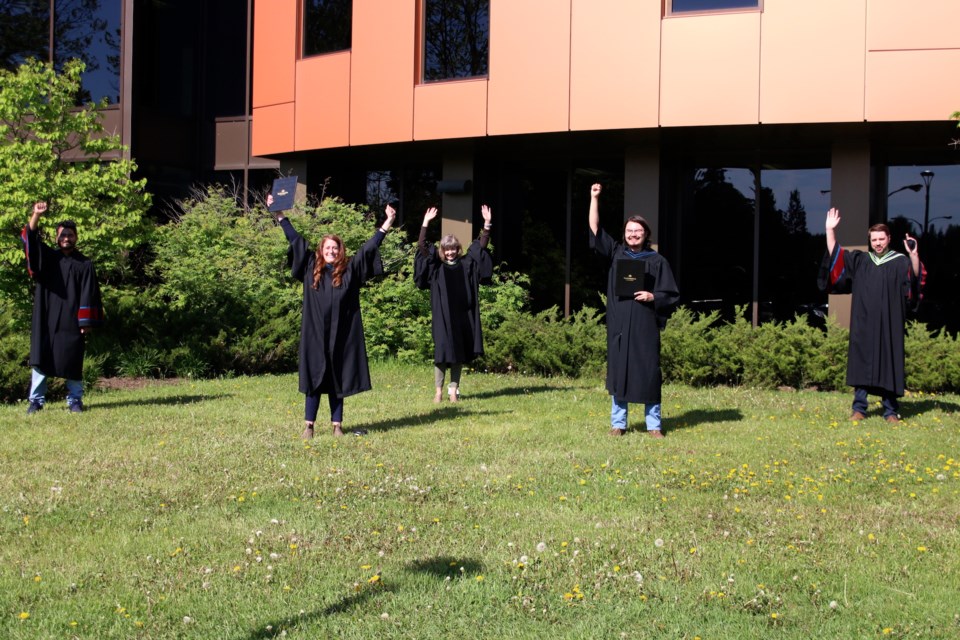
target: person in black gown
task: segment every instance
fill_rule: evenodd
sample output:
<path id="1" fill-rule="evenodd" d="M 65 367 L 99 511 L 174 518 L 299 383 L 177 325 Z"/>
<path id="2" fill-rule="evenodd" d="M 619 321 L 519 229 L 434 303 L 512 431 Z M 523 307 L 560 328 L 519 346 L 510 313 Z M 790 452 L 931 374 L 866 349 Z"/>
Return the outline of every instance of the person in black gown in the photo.
<path id="1" fill-rule="evenodd" d="M 384 272 L 379 247 L 394 221 L 397 211 L 388 204 L 385 209 L 386 219 L 370 238 L 352 258 L 347 256 L 342 240 L 334 234 L 324 236 L 314 251 L 281 212 L 276 217 L 290 245 L 291 269 L 293 277 L 303 282 L 303 304 L 299 361 L 299 390 L 305 394 L 304 439 L 312 438 L 321 395 L 326 393 L 330 409 L 333 436 L 343 436 L 342 425 L 344 398 L 372 389 L 362 323 L 359 290 L 366 281 Z M 267 197 L 268 207 L 272 202 L 272 196 Z"/>
<path id="2" fill-rule="evenodd" d="M 420 233 L 414 271 L 415 281 L 419 289 L 430 289 L 435 371 L 435 402 L 441 402 L 446 369 L 450 369 L 449 400 L 455 402 L 459 401 L 462 366 L 483 353 L 483 345 L 478 298 L 480 282 L 492 276 L 492 259 L 487 249 L 492 217 L 491 208 L 484 204 L 481 208 L 484 225 L 479 238 L 472 243 L 464 256 L 459 240 L 454 235 L 446 235 L 441 239 L 439 249 L 425 240 L 429 223 L 439 214 L 435 206 L 426 211 Z"/>
<path id="3" fill-rule="evenodd" d="M 867 399 L 869 394 L 881 396 L 884 420 L 891 423 L 899 423 L 899 398 L 905 394 L 905 362 L 904 329 L 907 312 L 915 310 L 920 301 L 926 272 L 920 260 L 916 240 L 907 233 L 904 240 L 905 254 L 892 250 L 890 229 L 883 223 L 869 227 L 869 252 L 844 249 L 836 240 L 836 228 L 840 222 L 840 213 L 835 207 L 827 212 L 825 227 L 827 253 L 822 264 L 818 282 L 821 289 L 834 294 L 852 293 L 846 383 L 855 389 L 850 420 L 864 420 L 868 411 Z"/>

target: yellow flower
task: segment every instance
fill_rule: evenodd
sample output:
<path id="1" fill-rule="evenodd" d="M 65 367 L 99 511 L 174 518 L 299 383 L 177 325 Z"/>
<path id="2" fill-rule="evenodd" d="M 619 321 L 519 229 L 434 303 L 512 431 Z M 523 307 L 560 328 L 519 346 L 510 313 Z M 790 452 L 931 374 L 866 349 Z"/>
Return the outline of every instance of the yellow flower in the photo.
<path id="1" fill-rule="evenodd" d="M 482 575 L 479 575 L 475 577 L 478 582 L 482 582 L 484 580 L 484 576 Z"/>
<path id="2" fill-rule="evenodd" d="M 924 546 L 918 546 L 917 549 L 917 551 L 922 553 L 927 552 L 928 549 Z"/>
<path id="3" fill-rule="evenodd" d="M 377 574 L 368 579 L 368 583 L 373 584 L 377 584 L 380 580 L 380 576 L 381 575 Z"/>
<path id="4" fill-rule="evenodd" d="M 19 614 L 19 619 L 21 620 L 25 620 L 29 619 L 30 616 L 29 612 L 24 611 Z"/>
<path id="5" fill-rule="evenodd" d="M 772 612 L 774 613 L 771 613 L 770 618 L 774 620 L 778 619 L 778 615 L 776 612 Z"/>

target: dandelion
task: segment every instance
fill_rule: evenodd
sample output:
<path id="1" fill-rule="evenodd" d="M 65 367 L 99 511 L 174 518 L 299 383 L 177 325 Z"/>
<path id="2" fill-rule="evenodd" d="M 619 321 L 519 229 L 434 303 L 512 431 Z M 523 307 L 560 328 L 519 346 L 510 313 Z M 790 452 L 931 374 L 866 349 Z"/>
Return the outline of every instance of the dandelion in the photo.
<path id="1" fill-rule="evenodd" d="M 664 542 L 662 538 L 659 538 L 655 539 L 654 544 L 656 547 L 661 548 L 664 546 Z"/>
<path id="2" fill-rule="evenodd" d="M 480 575 L 476 576 L 476 581 L 480 582 L 484 581 L 484 577 L 483 575 Z"/>
<path id="3" fill-rule="evenodd" d="M 917 551 L 923 553 L 927 552 L 927 547 L 923 546 L 918 546 L 917 549 Z"/>
<path id="4" fill-rule="evenodd" d="M 536 546 L 536 551 L 541 553 L 545 551 L 547 546 L 545 542 L 539 542 Z"/>
<path id="5" fill-rule="evenodd" d="M 837 609 L 839 605 L 838 605 L 837 601 L 833 600 L 829 603 L 829 607 L 832 611 L 833 610 Z"/>
<path id="6" fill-rule="evenodd" d="M 21 611 L 19 615 L 19 619 L 22 621 L 26 620 L 30 618 L 30 613 L 25 611 Z"/>

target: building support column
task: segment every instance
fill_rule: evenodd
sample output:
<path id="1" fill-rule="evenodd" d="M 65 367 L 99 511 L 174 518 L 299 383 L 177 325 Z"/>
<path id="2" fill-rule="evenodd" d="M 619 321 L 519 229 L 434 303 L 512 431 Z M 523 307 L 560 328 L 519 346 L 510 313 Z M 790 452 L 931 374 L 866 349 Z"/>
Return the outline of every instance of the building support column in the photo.
<path id="1" fill-rule="evenodd" d="M 441 209 L 441 235 L 455 235 L 464 247 L 468 247 L 474 238 L 473 221 L 473 193 L 472 186 L 474 171 L 474 161 L 471 149 L 457 149 L 445 153 L 443 158 L 442 179 L 438 185 L 438 191 L 442 194 Z"/>
<path id="2" fill-rule="evenodd" d="M 630 215 L 641 215 L 651 226 L 652 245 L 655 250 L 659 246 L 660 238 L 658 232 L 661 226 L 659 218 L 660 182 L 660 146 L 631 146 L 626 148 L 624 160 L 624 222 Z"/>
<path id="3" fill-rule="evenodd" d="M 868 139 L 839 141 L 835 143 L 832 150 L 831 183 L 831 206 L 839 210 L 842 220 L 836 231 L 837 242 L 846 249 L 867 250 L 867 230 L 870 225 L 871 180 L 872 176 L 870 144 Z M 829 316 L 835 320 L 838 325 L 849 328 L 851 311 L 851 295 L 829 295 Z"/>

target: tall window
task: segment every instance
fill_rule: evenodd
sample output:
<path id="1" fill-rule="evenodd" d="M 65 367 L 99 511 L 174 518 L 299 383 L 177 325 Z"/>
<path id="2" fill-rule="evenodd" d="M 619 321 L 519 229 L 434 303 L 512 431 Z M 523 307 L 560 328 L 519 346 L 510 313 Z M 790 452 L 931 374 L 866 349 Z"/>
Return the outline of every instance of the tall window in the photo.
<path id="1" fill-rule="evenodd" d="M 696 12 L 715 12 L 728 10 L 749 9 L 759 9 L 761 5 L 761 0 L 669 0 L 667 5 L 669 14 L 674 14 Z"/>
<path id="2" fill-rule="evenodd" d="M 304 0 L 303 9 L 303 45 L 302 49 L 304 57 L 351 49 L 352 22 L 352 0 Z"/>
<path id="3" fill-rule="evenodd" d="M 427 82 L 484 76 L 488 74 L 489 42 L 489 0 L 423 0 L 424 41 L 423 81 Z"/>
<path id="4" fill-rule="evenodd" d="M 79 57 L 86 65 L 78 102 L 97 101 L 106 98 L 109 103 L 117 103 L 119 99 L 121 0 L 56 0 L 53 4 L 53 13 L 51 17 L 49 0 L 0 0 L 0 64 L 4 69 L 13 70 L 29 57 L 52 61 L 59 70 L 67 60 Z M 51 41 L 51 19 L 54 35 Z"/>

